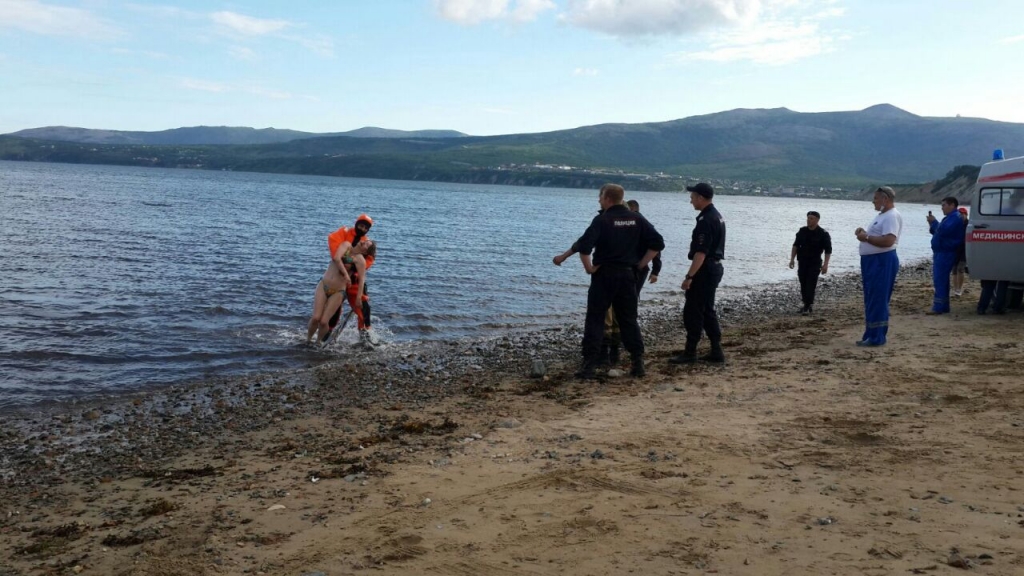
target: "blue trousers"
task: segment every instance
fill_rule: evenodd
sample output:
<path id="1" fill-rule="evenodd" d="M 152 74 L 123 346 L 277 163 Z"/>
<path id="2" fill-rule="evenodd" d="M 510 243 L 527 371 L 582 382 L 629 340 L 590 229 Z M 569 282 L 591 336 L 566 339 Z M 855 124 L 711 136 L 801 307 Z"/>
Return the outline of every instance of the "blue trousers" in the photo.
<path id="1" fill-rule="evenodd" d="M 862 339 L 874 345 L 885 344 L 889 320 L 889 303 L 894 289 L 896 277 L 899 270 L 899 261 L 895 250 L 877 254 L 861 256 L 861 268 L 864 297 L 866 329 Z"/>
<path id="2" fill-rule="evenodd" d="M 957 258 L 956 252 L 933 252 L 933 284 L 935 292 L 933 302 L 932 311 L 938 313 L 946 313 L 950 312 L 950 275 L 956 264 Z"/>

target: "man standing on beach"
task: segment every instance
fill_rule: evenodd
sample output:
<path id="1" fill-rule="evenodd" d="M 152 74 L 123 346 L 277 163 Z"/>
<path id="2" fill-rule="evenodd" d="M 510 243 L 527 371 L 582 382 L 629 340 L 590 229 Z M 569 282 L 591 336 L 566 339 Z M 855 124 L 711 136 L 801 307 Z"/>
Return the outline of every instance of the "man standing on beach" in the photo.
<path id="1" fill-rule="evenodd" d="M 707 334 L 711 347 L 710 353 L 698 359 L 713 363 L 725 363 L 725 358 L 721 345 L 721 330 L 715 309 L 715 293 L 725 271 L 720 261 L 724 258 L 726 234 L 725 221 L 712 202 L 714 191 L 708 183 L 701 183 L 686 188 L 690 193 L 690 204 L 699 212 L 693 232 L 688 257 L 692 261 L 681 287 L 685 292 L 683 318 L 686 331 L 686 346 L 683 352 L 671 358 L 669 362 L 676 364 L 696 363 L 698 344 L 703 334 Z"/>
<path id="2" fill-rule="evenodd" d="M 965 242 L 965 222 L 958 210 L 958 200 L 951 196 L 943 199 L 941 203 L 941 209 L 944 215 L 941 223 L 929 212 L 927 219 L 929 226 L 929 231 L 932 235 L 931 246 L 933 253 L 933 279 L 934 295 L 932 308 L 925 313 L 930 314 L 944 314 L 950 312 L 950 276 L 956 264 L 958 253 Z"/>
<path id="3" fill-rule="evenodd" d="M 812 313 L 817 283 L 820 274 L 827 274 L 830 259 L 832 251 L 831 239 L 829 233 L 819 226 L 820 214 L 815 211 L 809 211 L 806 218 L 807 226 L 801 228 L 798 232 L 791 250 L 791 257 L 788 268 L 793 269 L 795 264 L 794 259 L 799 262 L 798 277 L 800 283 L 803 306 L 800 313 L 807 315 Z M 824 261 L 821 260 L 824 252 Z"/>
<path id="4" fill-rule="evenodd" d="M 658 253 L 651 262 L 649 267 L 645 267 L 639 270 L 637 274 L 637 291 L 638 297 L 644 285 L 648 280 L 648 273 L 650 283 L 656 283 L 662 267 L 661 253 Z M 629 209 L 634 212 L 640 213 L 638 200 L 629 200 L 626 204 Z"/>
<path id="5" fill-rule="evenodd" d="M 575 244 L 586 272 L 591 276 L 582 346 L 583 364 L 575 376 L 585 379 L 595 378 L 604 331 L 606 310 L 612 305 L 619 326 L 622 341 L 632 360 L 631 376 L 642 377 L 646 374 L 643 359 L 644 345 L 637 319 L 638 297 L 636 287 L 636 271 L 647 266 L 653 257 L 664 248 L 664 239 L 643 216 L 622 205 L 625 190 L 617 184 L 607 184 L 599 191 L 599 203 L 602 210 Z"/>
<path id="6" fill-rule="evenodd" d="M 901 216 L 894 206 L 895 192 L 890 186 L 880 186 L 874 193 L 872 202 L 878 214 L 867 229 L 857 228 L 854 233 L 860 244 L 862 282 L 864 295 L 866 329 L 861 340 L 855 343 L 859 346 L 880 346 L 886 344 L 889 316 L 889 305 L 899 268 L 899 262 L 896 251 L 903 224 Z"/>

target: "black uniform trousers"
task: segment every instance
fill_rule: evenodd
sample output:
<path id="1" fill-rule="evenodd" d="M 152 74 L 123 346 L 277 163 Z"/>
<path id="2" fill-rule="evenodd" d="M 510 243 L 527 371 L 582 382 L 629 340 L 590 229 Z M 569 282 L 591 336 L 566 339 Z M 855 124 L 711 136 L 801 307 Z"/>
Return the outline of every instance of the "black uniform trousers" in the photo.
<path id="1" fill-rule="evenodd" d="M 618 347 L 622 341 L 617 319 L 610 328 L 606 317 L 605 329 L 603 341 L 603 346 Z M 650 272 L 650 267 L 636 270 L 636 290 L 638 298 Z"/>
<path id="2" fill-rule="evenodd" d="M 613 306 L 615 317 L 618 323 L 623 345 L 632 356 L 643 355 L 644 346 L 637 318 L 638 298 L 636 289 L 637 277 L 633 267 L 602 265 L 595 274 L 591 275 L 591 283 L 588 293 L 588 300 L 582 347 L 584 362 L 595 362 L 600 353 L 604 331 L 604 320 L 609 306 Z"/>
<path id="3" fill-rule="evenodd" d="M 686 332 L 686 349 L 694 352 L 704 332 L 714 346 L 721 342 L 721 330 L 715 308 L 715 294 L 724 274 L 724 268 L 720 262 L 706 260 L 691 281 L 690 288 L 686 292 L 686 298 L 683 310 L 683 319 Z"/>
<path id="4" fill-rule="evenodd" d="M 650 272 L 650 268 L 649 266 L 643 269 L 636 269 L 636 290 L 638 298 L 643 287 L 649 276 Z"/>
<path id="5" fill-rule="evenodd" d="M 813 307 L 817 284 L 821 270 L 822 264 L 822 260 L 808 261 L 798 261 L 798 276 L 801 288 L 801 296 L 803 304 L 807 307 Z"/>

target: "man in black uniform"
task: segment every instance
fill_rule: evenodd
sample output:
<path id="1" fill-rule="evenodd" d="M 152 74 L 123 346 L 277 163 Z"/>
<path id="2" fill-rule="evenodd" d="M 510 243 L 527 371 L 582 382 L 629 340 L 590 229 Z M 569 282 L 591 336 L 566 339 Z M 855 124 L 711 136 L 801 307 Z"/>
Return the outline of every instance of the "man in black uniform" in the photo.
<path id="1" fill-rule="evenodd" d="M 652 260 L 649 267 L 645 267 L 637 271 L 637 289 L 638 297 L 643 287 L 648 280 L 648 273 L 651 284 L 656 283 L 662 267 L 662 262 L 660 252 Z M 626 205 L 632 212 L 640 213 L 638 200 L 629 200 Z"/>
<path id="2" fill-rule="evenodd" d="M 807 226 L 801 228 L 798 232 L 791 250 L 790 269 L 794 268 L 794 258 L 799 263 L 798 276 L 800 282 L 803 307 L 800 314 L 807 315 L 812 313 L 817 282 L 820 274 L 827 274 L 828 266 L 832 252 L 831 238 L 828 232 L 819 226 L 820 214 L 815 211 L 808 211 L 807 216 Z M 824 252 L 824 262 L 821 260 Z"/>
<path id="3" fill-rule="evenodd" d="M 725 358 L 721 345 L 721 330 L 715 310 L 715 294 L 724 272 L 721 261 L 724 257 L 726 234 L 725 221 L 712 203 L 714 189 L 706 182 L 686 187 L 690 194 L 690 202 L 695 210 L 701 211 L 697 217 L 688 254 L 691 264 L 681 287 L 685 292 L 686 299 L 683 312 L 686 335 L 686 346 L 683 352 L 671 358 L 669 362 L 677 364 L 697 362 L 697 347 L 703 333 L 707 334 L 712 351 L 699 359 L 710 363 L 725 363 Z"/>
<path id="4" fill-rule="evenodd" d="M 646 267 L 654 256 L 664 248 L 664 239 L 643 216 L 626 208 L 622 203 L 624 191 L 620 185 L 607 184 L 599 191 L 599 202 L 602 209 L 576 243 L 584 268 L 591 278 L 582 346 L 583 364 L 575 376 L 586 379 L 595 378 L 604 330 L 604 319 L 609 306 L 613 307 L 623 343 L 632 360 L 631 376 L 642 378 L 645 374 L 643 359 L 644 345 L 637 319 L 638 297 L 636 287 L 636 271 Z M 591 250 L 595 254 L 591 263 Z"/>

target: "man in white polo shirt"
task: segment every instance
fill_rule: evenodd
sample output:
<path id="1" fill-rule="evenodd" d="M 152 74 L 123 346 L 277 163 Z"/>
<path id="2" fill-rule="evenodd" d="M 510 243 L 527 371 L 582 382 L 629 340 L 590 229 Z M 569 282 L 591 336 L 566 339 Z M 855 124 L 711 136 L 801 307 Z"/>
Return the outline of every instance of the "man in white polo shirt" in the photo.
<path id="1" fill-rule="evenodd" d="M 867 229 L 857 228 L 855 234 L 860 244 L 862 282 L 864 295 L 866 329 L 862 339 L 855 344 L 859 346 L 880 346 L 886 344 L 889 316 L 889 305 L 899 267 L 899 262 L 896 251 L 903 225 L 901 216 L 894 206 L 895 194 L 894 190 L 886 185 L 875 190 L 873 197 L 874 208 L 879 212 Z"/>

